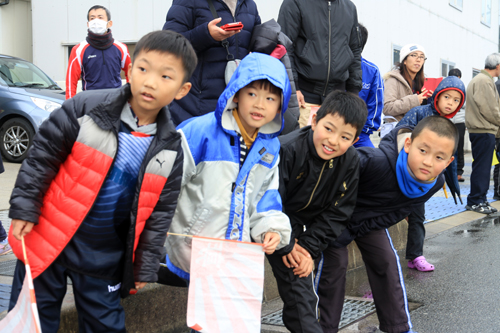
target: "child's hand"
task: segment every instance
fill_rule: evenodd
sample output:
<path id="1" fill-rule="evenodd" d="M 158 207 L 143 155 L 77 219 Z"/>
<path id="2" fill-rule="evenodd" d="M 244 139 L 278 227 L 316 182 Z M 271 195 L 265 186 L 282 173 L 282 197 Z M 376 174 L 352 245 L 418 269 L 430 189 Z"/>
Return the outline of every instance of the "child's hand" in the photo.
<path id="1" fill-rule="evenodd" d="M 264 237 L 263 246 L 263 250 L 266 254 L 271 255 L 275 250 L 281 239 L 280 235 L 278 233 L 274 232 L 267 232 Z"/>
<path id="2" fill-rule="evenodd" d="M 135 282 L 135 289 L 131 288 L 129 293 L 133 295 L 134 295 L 138 292 L 137 291 L 143 288 L 147 285 L 147 282 Z"/>
<path id="3" fill-rule="evenodd" d="M 298 252 L 300 257 L 301 257 L 300 265 L 293 270 L 294 274 L 295 275 L 299 275 L 299 279 L 300 278 L 306 277 L 310 275 L 314 267 L 314 262 L 312 258 L 303 255 L 302 252 Z"/>
<path id="4" fill-rule="evenodd" d="M 34 223 L 22 220 L 16 219 L 12 219 L 11 223 L 13 230 L 13 235 L 16 239 L 20 241 L 22 236 L 26 236 L 29 232 L 30 233 L 34 225 Z"/>
<path id="5" fill-rule="evenodd" d="M 295 267 L 299 267 L 301 260 L 302 260 L 300 255 L 298 254 L 302 254 L 302 256 L 307 258 L 311 258 L 311 257 L 308 251 L 298 244 L 298 240 L 296 238 L 293 250 L 287 255 L 283 257 L 283 261 L 285 265 L 289 268 Z"/>

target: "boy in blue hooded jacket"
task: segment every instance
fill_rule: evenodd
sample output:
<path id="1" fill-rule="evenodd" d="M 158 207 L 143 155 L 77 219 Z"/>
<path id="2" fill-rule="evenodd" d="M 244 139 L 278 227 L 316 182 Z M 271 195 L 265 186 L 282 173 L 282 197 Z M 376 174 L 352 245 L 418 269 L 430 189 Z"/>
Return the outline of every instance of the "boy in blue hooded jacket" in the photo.
<path id="1" fill-rule="evenodd" d="M 279 185 L 278 168 L 280 145 L 278 136 L 284 125 L 283 115 L 287 108 L 291 93 L 289 79 L 284 65 L 277 59 L 265 54 L 254 52 L 243 59 L 220 97 L 215 111 L 199 117 L 192 118 L 179 125 L 178 130 L 181 134 L 184 157 L 183 177 L 178 203 L 169 232 L 239 241 L 262 243 L 264 251 L 268 254 L 289 244 L 291 230 L 289 219 L 282 211 L 282 203 L 278 189 Z M 191 238 L 168 235 L 166 244 L 167 252 L 166 265 L 169 271 L 186 281 L 190 278 L 191 248 Z"/>
<path id="2" fill-rule="evenodd" d="M 465 87 L 461 79 L 455 76 L 450 76 L 443 79 L 436 89 L 426 105 L 419 106 L 411 109 L 401 120 L 395 128 L 399 128 L 408 126 L 414 127 L 423 119 L 429 116 L 436 115 L 451 119 L 458 113 L 465 102 Z M 419 206 L 415 207 L 414 211 L 408 216 L 408 231 L 406 253 L 406 259 L 408 259 L 408 267 L 422 271 L 434 271 L 434 266 L 429 263 L 423 255 L 423 247 L 425 236 L 425 229 L 424 225 L 425 217 L 425 202 Z"/>

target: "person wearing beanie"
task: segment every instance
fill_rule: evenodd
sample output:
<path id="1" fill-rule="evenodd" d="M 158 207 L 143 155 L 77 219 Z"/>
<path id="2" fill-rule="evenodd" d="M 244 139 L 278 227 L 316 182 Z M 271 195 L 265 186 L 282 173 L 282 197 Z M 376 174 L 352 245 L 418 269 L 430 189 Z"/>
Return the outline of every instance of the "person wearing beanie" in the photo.
<path id="1" fill-rule="evenodd" d="M 90 8 L 87 15 L 87 20 L 88 34 L 86 40 L 81 42 L 73 47 L 70 55 L 66 77 L 66 99 L 72 98 L 76 94 L 78 81 L 81 76 L 82 82 L 82 90 L 89 90 L 113 88 L 118 88 L 122 86 L 122 82 L 120 74 L 122 69 L 128 82 L 128 71 L 131 61 L 127 46 L 124 44 L 115 40 L 112 36 L 111 29 L 112 24 L 110 11 L 106 8 L 100 5 L 95 5 Z"/>
<path id="2" fill-rule="evenodd" d="M 401 120 L 408 111 L 416 106 L 423 105 L 429 95 L 432 95 L 433 92 L 427 91 L 423 87 L 425 81 L 424 72 L 424 65 L 426 58 L 425 50 L 421 45 L 415 44 L 408 44 L 403 47 L 400 52 L 400 56 L 401 62 L 397 64 L 393 70 L 384 75 L 384 107 L 383 111 L 384 115 L 394 117 L 397 121 Z"/>

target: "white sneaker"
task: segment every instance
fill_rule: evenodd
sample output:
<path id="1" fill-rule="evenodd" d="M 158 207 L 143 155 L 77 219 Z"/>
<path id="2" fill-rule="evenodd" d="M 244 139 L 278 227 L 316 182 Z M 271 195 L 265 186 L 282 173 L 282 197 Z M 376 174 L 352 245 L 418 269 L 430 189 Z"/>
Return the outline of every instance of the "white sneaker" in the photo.
<path id="1" fill-rule="evenodd" d="M 12 252 L 12 249 L 9 243 L 7 237 L 4 241 L 0 242 L 0 256 Z"/>

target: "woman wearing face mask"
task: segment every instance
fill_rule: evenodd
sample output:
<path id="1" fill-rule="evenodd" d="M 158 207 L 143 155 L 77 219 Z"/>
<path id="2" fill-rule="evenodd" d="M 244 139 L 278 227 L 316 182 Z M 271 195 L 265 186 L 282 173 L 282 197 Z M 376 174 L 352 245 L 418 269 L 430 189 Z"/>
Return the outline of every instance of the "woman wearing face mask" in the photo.
<path id="1" fill-rule="evenodd" d="M 86 40 L 73 47 L 69 60 L 66 81 L 66 98 L 72 98 L 76 93 L 78 81 L 82 77 L 82 89 L 87 90 L 113 88 L 119 88 L 122 84 L 120 73 L 123 70 L 128 83 L 128 75 L 127 71 L 131 62 L 127 47 L 126 45 L 113 39 L 110 28 L 112 25 L 111 16 L 109 10 L 104 7 L 99 5 L 95 5 L 89 9 L 87 16 L 88 34 Z"/>

